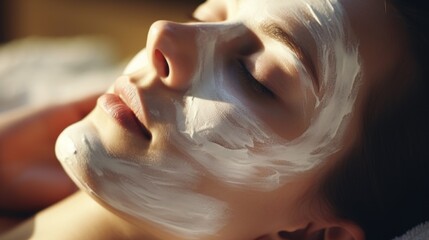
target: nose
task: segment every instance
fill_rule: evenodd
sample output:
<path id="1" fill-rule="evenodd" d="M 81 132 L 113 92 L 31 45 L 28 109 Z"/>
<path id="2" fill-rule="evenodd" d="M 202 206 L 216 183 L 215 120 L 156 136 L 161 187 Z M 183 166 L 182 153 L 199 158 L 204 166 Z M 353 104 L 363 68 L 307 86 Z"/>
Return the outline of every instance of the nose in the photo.
<path id="1" fill-rule="evenodd" d="M 175 23 L 167 21 L 156 21 L 150 28 L 148 35 L 147 46 L 149 63 L 153 65 L 159 77 L 167 87 L 178 90 L 182 90 L 186 89 L 190 86 L 193 75 L 197 69 L 197 60 L 198 56 L 197 41 L 197 27 L 192 25 Z"/>

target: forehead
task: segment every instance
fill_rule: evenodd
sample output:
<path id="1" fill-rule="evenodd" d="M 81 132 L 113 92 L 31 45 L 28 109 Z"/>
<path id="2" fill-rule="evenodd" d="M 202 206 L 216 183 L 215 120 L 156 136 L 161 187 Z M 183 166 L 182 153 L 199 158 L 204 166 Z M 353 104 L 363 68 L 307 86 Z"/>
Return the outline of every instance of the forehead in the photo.
<path id="1" fill-rule="evenodd" d="M 287 16 L 289 12 L 292 12 L 298 10 L 309 13 L 314 14 L 313 8 L 320 8 L 318 9 L 327 8 L 333 10 L 331 5 L 341 4 L 336 0 L 271 0 L 267 0 L 263 1 L 259 0 L 213 0 L 211 1 L 223 5 L 228 13 L 232 13 L 238 10 L 243 13 L 248 13 L 252 14 L 257 13 L 259 14 L 252 16 L 256 18 L 262 15 L 264 16 L 271 15 Z"/>
<path id="2" fill-rule="evenodd" d="M 361 21 L 378 19 L 386 17 L 385 14 L 388 8 L 385 0 L 208 0 L 207 2 L 215 11 L 220 9 L 233 18 L 239 12 L 241 14 L 250 16 L 254 18 L 263 17 L 287 17 L 292 12 L 298 11 L 313 15 L 320 14 L 319 10 L 335 13 L 335 11 L 331 11 L 334 5 L 343 7 L 345 11 L 353 21 Z M 361 17 L 365 17 L 365 19 L 361 19 Z"/>
<path id="3" fill-rule="evenodd" d="M 301 28 L 303 23 L 309 26 L 316 26 L 319 22 L 321 16 L 329 22 L 331 18 L 338 18 L 342 20 L 345 30 L 354 33 L 348 37 L 353 37 L 358 43 L 364 75 L 365 85 L 370 85 L 365 89 L 372 88 L 374 84 L 380 85 L 385 84 L 383 81 L 390 73 L 395 71 L 395 66 L 401 61 L 401 55 L 408 55 L 403 52 L 407 50 L 407 35 L 401 19 L 392 7 L 384 0 L 264 0 L 212 0 L 223 5 L 232 18 L 236 17 L 251 24 L 268 19 L 274 20 L 293 31 L 294 35 L 307 29 Z M 322 28 L 317 33 L 326 33 L 330 28 Z M 342 8 L 342 12 L 337 10 Z"/>
<path id="4" fill-rule="evenodd" d="M 340 2 L 336 0 L 269 0 L 265 1 L 257 0 L 225 0 L 224 5 L 226 9 L 227 20 L 244 22 L 246 25 L 255 27 L 269 23 L 274 23 L 302 41 L 305 48 L 314 48 L 317 43 L 307 43 L 313 40 L 317 42 L 324 41 L 329 41 L 333 39 L 328 36 L 333 34 L 339 28 L 344 28 L 345 31 L 351 31 L 348 24 L 348 19 Z M 313 50 L 309 52 L 316 54 Z"/>

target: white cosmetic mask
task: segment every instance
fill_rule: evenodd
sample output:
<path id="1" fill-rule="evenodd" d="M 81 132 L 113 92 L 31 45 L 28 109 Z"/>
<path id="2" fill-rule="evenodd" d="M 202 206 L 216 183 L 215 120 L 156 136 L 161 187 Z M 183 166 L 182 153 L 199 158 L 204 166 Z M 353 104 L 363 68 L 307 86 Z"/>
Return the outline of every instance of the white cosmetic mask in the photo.
<path id="1" fill-rule="evenodd" d="M 319 82 L 325 93 L 321 98 L 316 100 L 314 117 L 309 127 L 297 139 L 285 140 L 272 131 L 247 108 L 245 103 L 229 89 L 223 71 L 226 66 L 216 56 L 216 46 L 238 36 L 245 30 L 239 15 L 235 22 L 216 23 L 219 28 L 201 32 L 198 37 L 199 63 L 190 88 L 184 96 L 183 101 L 172 100 L 176 113 L 176 129 L 169 133 L 170 142 L 180 154 L 175 151 L 158 153 L 149 151 L 145 156 L 132 156 L 128 159 L 120 159 L 105 150 L 98 133 L 90 123 L 83 121 L 68 128 L 59 137 L 56 148 L 57 155 L 69 175 L 83 188 L 116 209 L 129 215 L 159 225 L 164 229 L 187 239 L 197 239 L 206 235 L 214 235 L 228 222 L 227 205 L 215 196 L 207 196 L 195 191 L 201 178 L 208 173 L 220 181 L 234 187 L 265 191 L 273 190 L 282 186 L 296 174 L 313 168 L 340 149 L 343 130 L 352 111 L 356 96 L 360 70 L 357 45 L 348 41 L 350 36 L 344 23 L 346 19 L 341 4 L 334 0 L 277 1 L 250 0 L 244 4 L 249 7 L 245 16 L 258 16 L 286 24 L 285 19 L 294 19 L 305 26 L 318 45 Z M 298 58 L 279 43 L 278 54 L 296 62 L 303 91 L 315 93 L 309 75 Z M 151 109 L 151 120 L 161 122 L 165 116 L 162 109 Z M 126 72 L 132 72 L 143 57 L 146 62 L 144 51 L 127 67 Z M 88 182 L 98 185 L 96 191 Z"/>
<path id="2" fill-rule="evenodd" d="M 221 228 L 225 217 L 225 204 L 211 197 L 193 192 L 190 188 L 198 179 L 198 173 L 185 162 L 171 154 L 163 156 L 155 155 L 146 157 L 145 161 L 141 161 L 118 158 L 107 152 L 100 140 L 99 134 L 90 122 L 81 122 L 67 128 L 59 137 L 56 147 L 56 154 L 70 177 L 82 188 L 92 195 L 102 200 L 114 208 L 138 219 L 144 219 L 161 226 L 171 232 L 192 238 L 201 235 L 211 235 Z M 150 158 L 158 159 L 163 158 L 170 161 L 158 161 L 154 163 Z M 97 190 L 93 190 L 95 185 Z M 89 182 L 86 178 L 90 178 Z"/>
<path id="3" fill-rule="evenodd" d="M 351 37 L 345 32 L 343 11 L 338 1 L 290 1 L 290 7 L 286 11 L 283 3 L 260 4 L 255 8 L 259 1 L 253 1 L 246 4 L 251 9 L 257 9 L 258 12 L 251 15 L 267 17 L 263 12 L 272 13 L 273 20 L 281 22 L 291 16 L 305 25 L 318 45 L 319 63 L 321 67 L 320 78 L 320 87 L 326 91 L 319 100 L 316 95 L 315 115 L 309 128 L 299 137 L 289 141 L 282 139 L 255 117 L 241 100 L 235 97 L 233 92 L 226 86 L 222 72 L 212 70 L 225 68 L 222 63 L 214 62 L 216 44 L 240 34 L 239 27 L 225 26 L 223 31 L 202 34 L 199 42 L 205 44 L 199 48 L 206 50 L 200 53 L 201 65 L 191 88 L 187 94 L 184 105 L 177 105 L 178 126 L 181 133 L 190 141 L 180 146 L 183 141 L 174 141 L 181 148 L 191 148 L 190 155 L 200 164 L 218 179 L 236 186 L 261 190 L 273 190 L 285 184 L 290 176 L 313 168 L 341 148 L 340 144 L 344 127 L 352 111 L 356 96 L 360 70 L 357 46 L 345 40 Z M 295 60 L 301 83 L 304 92 L 310 88 L 310 92 L 314 92 L 311 78 L 298 58 L 290 51 L 285 50 L 283 46 L 278 49 L 278 55 Z"/>

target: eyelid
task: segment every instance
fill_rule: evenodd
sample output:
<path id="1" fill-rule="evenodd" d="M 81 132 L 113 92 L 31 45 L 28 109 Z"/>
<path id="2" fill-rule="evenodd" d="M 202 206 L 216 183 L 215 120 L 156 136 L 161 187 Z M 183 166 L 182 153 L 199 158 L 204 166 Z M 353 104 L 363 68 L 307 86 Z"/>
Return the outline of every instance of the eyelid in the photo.
<path id="1" fill-rule="evenodd" d="M 293 51 L 308 70 L 309 71 L 314 83 L 316 84 L 316 89 L 319 89 L 319 83 L 314 63 L 311 59 L 310 54 L 298 43 L 294 37 L 290 35 L 287 31 L 283 30 L 280 26 L 275 23 L 264 23 L 260 26 L 263 33 L 276 40 L 288 46 Z"/>
<path id="2" fill-rule="evenodd" d="M 244 59 L 238 59 L 239 70 L 243 72 L 242 73 L 246 79 L 246 81 L 249 81 L 251 85 L 255 90 L 267 95 L 272 98 L 276 98 L 276 95 L 272 89 L 268 86 L 266 82 L 254 76 L 251 69 L 250 71 L 248 65 L 248 60 Z"/>

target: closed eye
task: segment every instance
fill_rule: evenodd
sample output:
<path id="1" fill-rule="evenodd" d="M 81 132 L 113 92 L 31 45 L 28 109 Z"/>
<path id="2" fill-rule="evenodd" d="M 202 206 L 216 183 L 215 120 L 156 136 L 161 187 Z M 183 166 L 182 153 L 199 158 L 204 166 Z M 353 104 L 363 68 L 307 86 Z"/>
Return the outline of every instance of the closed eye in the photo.
<path id="1" fill-rule="evenodd" d="M 248 69 L 243 61 L 239 60 L 238 63 L 239 72 L 241 77 L 247 84 L 252 90 L 256 92 L 272 98 L 275 98 L 275 94 L 252 75 Z"/>

